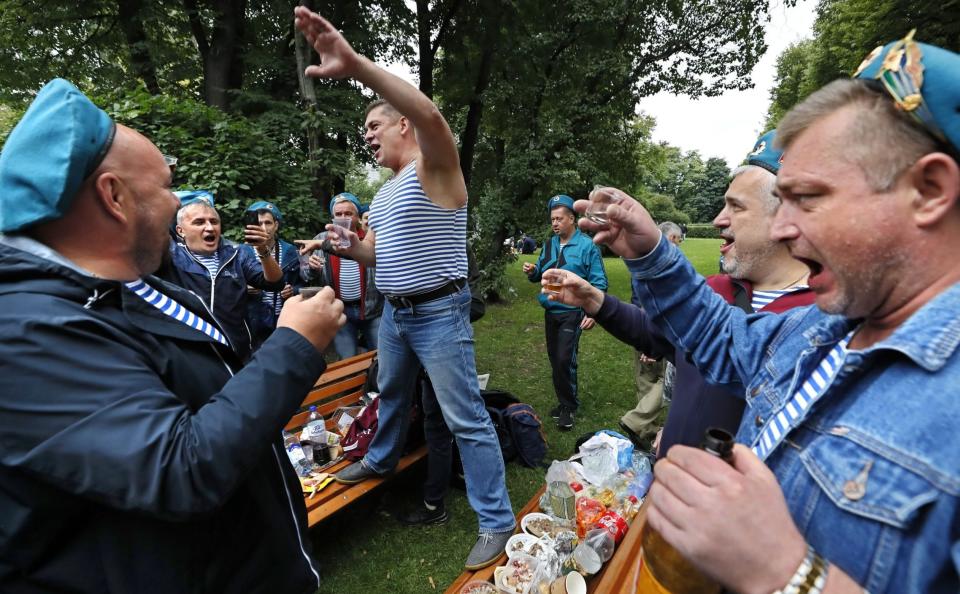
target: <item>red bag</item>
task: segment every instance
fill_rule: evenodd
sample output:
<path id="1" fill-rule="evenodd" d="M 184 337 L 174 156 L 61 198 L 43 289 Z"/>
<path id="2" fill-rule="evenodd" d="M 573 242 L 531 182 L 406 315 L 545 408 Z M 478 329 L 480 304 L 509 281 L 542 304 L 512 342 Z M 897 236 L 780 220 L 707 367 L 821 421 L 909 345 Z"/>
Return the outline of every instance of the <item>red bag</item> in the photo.
<path id="1" fill-rule="evenodd" d="M 362 459 L 367 452 L 378 427 L 378 414 L 379 396 L 369 405 L 363 408 L 359 414 L 349 427 L 345 437 L 340 441 L 346 459 L 355 461 Z"/>

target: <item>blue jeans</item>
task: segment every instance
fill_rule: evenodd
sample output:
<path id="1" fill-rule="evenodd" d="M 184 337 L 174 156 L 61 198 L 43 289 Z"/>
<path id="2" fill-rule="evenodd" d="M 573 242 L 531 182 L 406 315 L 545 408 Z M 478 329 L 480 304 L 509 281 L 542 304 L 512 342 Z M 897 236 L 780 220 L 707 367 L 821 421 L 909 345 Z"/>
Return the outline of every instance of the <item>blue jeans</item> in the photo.
<path id="1" fill-rule="evenodd" d="M 348 305 L 344 305 L 344 313 L 347 319 L 345 325 L 339 329 L 333 340 L 336 352 L 341 359 L 358 355 L 358 347 L 362 344 L 366 351 L 377 349 L 380 320 L 380 316 L 362 320 L 360 316 L 362 304 Z M 362 332 L 363 341 L 359 340 Z"/>
<path id="2" fill-rule="evenodd" d="M 488 533 L 512 531 L 516 523 L 505 484 L 505 468 L 497 437 L 481 396 L 476 374 L 472 329 L 469 324 L 470 292 L 466 287 L 457 293 L 411 307 L 395 308 L 387 301 L 380 326 L 378 357 L 380 396 L 378 430 L 363 461 L 375 472 L 385 473 L 393 469 L 399 461 L 409 423 L 410 399 L 420 366 L 424 367 L 431 381 L 444 419 L 457 442 L 464 467 L 468 501 L 478 515 L 480 531 Z"/>

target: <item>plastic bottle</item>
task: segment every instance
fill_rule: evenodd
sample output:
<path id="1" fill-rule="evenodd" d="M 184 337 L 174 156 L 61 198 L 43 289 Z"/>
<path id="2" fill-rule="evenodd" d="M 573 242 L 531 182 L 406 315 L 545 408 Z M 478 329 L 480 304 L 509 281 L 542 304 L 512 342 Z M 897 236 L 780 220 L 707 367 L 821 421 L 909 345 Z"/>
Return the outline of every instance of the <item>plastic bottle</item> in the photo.
<path id="1" fill-rule="evenodd" d="M 294 470 L 301 476 L 308 476 L 313 465 L 306 457 L 301 446 L 299 441 L 295 435 L 283 430 L 282 433 L 284 446 Z"/>
<path id="2" fill-rule="evenodd" d="M 305 431 L 310 441 L 316 444 L 326 443 L 326 431 L 323 417 L 317 410 L 316 406 L 309 406 L 309 413 L 305 427 Z"/>
<path id="3" fill-rule="evenodd" d="M 656 530 L 645 526 L 642 537 L 642 561 L 637 586 L 637 594 L 719 594 L 721 586 L 701 573 L 673 547 L 666 542 Z M 733 436 L 721 429 L 712 428 L 707 430 L 701 447 L 706 451 L 732 463 Z"/>

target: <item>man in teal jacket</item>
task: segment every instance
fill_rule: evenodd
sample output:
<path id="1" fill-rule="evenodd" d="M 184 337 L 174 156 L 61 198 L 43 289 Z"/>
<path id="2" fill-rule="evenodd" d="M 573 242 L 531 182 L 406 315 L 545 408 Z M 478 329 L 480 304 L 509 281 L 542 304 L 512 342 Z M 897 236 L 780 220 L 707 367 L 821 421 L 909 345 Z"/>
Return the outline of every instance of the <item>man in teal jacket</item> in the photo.
<path id="1" fill-rule="evenodd" d="M 545 311 L 545 331 L 548 354 L 552 368 L 553 381 L 559 404 L 551 412 L 551 416 L 556 419 L 558 428 L 569 431 L 573 426 L 575 413 L 579 404 L 577 396 L 577 353 L 581 330 L 588 330 L 594 326 L 594 319 L 585 316 L 583 310 L 548 300 L 546 294 L 540 294 L 538 298 Z M 531 282 L 539 282 L 544 271 L 553 267 L 568 270 L 587 280 L 590 284 L 602 291 L 606 291 L 608 284 L 599 249 L 593 244 L 592 239 L 577 229 L 572 197 L 560 194 L 546 201 L 554 236 L 545 243 L 536 264 L 524 263 L 523 270 Z"/>

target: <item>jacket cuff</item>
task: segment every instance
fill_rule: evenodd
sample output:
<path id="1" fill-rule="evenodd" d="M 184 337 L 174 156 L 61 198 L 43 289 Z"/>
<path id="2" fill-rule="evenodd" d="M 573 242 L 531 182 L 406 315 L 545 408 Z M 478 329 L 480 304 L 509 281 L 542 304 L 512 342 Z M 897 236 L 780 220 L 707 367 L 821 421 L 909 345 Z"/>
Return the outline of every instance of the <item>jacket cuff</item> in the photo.
<path id="1" fill-rule="evenodd" d="M 623 258 L 625 265 L 633 278 L 641 280 L 648 279 L 653 277 L 667 268 L 681 255 L 681 251 L 667 240 L 662 233 L 659 242 L 649 253 L 637 258 Z"/>

